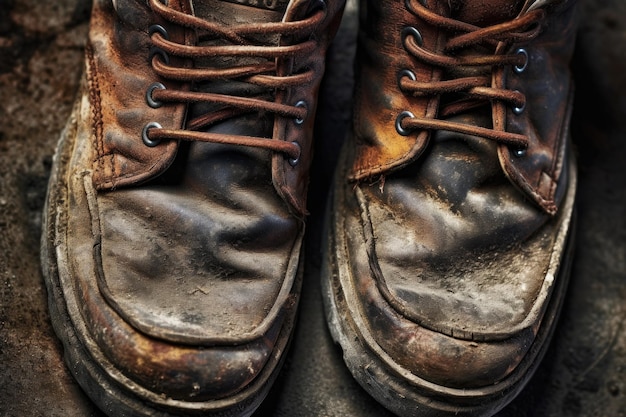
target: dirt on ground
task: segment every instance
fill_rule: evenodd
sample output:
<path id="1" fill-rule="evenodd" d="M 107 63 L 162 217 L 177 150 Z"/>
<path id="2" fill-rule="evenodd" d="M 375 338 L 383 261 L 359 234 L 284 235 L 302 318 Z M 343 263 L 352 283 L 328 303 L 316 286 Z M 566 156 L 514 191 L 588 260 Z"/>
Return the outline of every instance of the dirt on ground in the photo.
<path id="1" fill-rule="evenodd" d="M 54 335 L 48 318 L 46 293 L 39 264 L 39 245 L 41 216 L 52 154 L 76 93 L 81 70 L 90 9 L 89 0 L 0 0 L 0 416 L 101 416 L 67 372 L 62 359 L 62 350 Z M 573 67 L 577 83 L 577 96 L 572 130 L 579 161 L 578 225 L 575 258 L 566 302 L 551 348 L 534 378 L 514 402 L 500 413 L 500 417 L 542 416 L 609 417 L 626 416 L 626 113 L 626 3 L 622 0 L 581 0 L 579 35 Z M 324 322 L 319 284 L 321 214 L 336 152 L 350 119 L 352 61 L 356 23 L 355 2 L 351 1 L 329 61 L 329 76 L 325 82 L 318 114 L 316 168 L 312 177 L 306 275 L 297 332 L 284 369 L 271 395 L 255 416 L 326 417 L 384 417 L 390 415 L 355 383 L 341 361 L 341 352 L 331 341 Z"/>

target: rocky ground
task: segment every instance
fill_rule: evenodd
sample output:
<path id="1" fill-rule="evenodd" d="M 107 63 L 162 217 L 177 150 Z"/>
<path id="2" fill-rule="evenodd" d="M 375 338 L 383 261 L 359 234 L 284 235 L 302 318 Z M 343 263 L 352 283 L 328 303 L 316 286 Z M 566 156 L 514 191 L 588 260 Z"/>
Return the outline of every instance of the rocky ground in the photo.
<path id="1" fill-rule="evenodd" d="M 61 349 L 50 326 L 38 254 L 42 205 L 54 146 L 71 106 L 79 78 L 90 7 L 87 0 L 0 0 L 0 416 L 101 416 L 66 372 Z M 582 0 L 581 24 L 574 67 L 578 92 L 572 129 L 579 156 L 580 186 L 578 206 L 578 238 L 571 282 L 564 311 L 551 348 L 540 369 L 516 401 L 500 413 L 500 417 L 542 416 L 613 417 L 626 416 L 626 157 L 626 2 L 619 0 Z M 313 416 L 384 417 L 390 415 L 361 390 L 343 366 L 339 349 L 332 344 L 324 324 L 318 276 L 320 263 L 319 234 L 320 214 L 335 152 L 349 119 L 351 61 L 354 43 L 355 11 L 352 2 L 331 55 L 329 72 L 334 75 L 325 84 L 318 126 L 318 167 L 313 178 L 306 278 L 297 333 L 284 370 L 272 393 L 257 416 L 309 417 Z"/>

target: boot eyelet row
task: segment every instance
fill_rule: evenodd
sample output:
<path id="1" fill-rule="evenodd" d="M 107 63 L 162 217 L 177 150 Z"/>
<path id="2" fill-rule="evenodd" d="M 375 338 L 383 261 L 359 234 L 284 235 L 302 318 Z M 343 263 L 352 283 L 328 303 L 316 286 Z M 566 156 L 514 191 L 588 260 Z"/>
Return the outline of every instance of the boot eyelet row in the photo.
<path id="1" fill-rule="evenodd" d="M 145 145 L 149 147 L 156 147 L 162 140 L 153 140 L 148 137 L 148 133 L 149 129 L 156 128 L 161 129 L 162 127 L 158 122 L 151 122 L 146 124 L 142 130 L 142 140 Z M 161 82 L 156 82 L 151 84 L 146 91 L 146 101 L 149 107 L 153 108 L 157 108 L 161 107 L 163 103 L 155 100 L 152 96 L 152 92 L 156 89 L 167 89 Z M 164 63 L 169 64 L 169 55 L 161 49 L 156 47 L 151 47 L 149 53 L 149 61 L 151 61 L 155 55 L 159 55 Z M 164 39 L 169 40 L 169 35 L 166 29 L 161 25 L 155 24 L 149 27 L 148 32 L 149 36 L 151 36 L 155 33 L 159 33 Z M 167 1 L 164 2 L 167 6 Z"/>
<path id="2" fill-rule="evenodd" d="M 152 58 L 156 55 L 160 55 L 164 63 L 169 64 L 169 56 L 166 52 L 159 48 L 154 46 L 150 48 L 149 57 L 149 61 L 152 61 Z M 169 35 L 166 29 L 161 25 L 156 24 L 149 27 L 148 32 L 149 36 L 151 36 L 155 33 L 159 33 L 164 39 L 169 40 Z"/>
<path id="3" fill-rule="evenodd" d="M 529 62 L 529 55 L 526 49 L 522 48 L 518 48 L 516 51 L 516 55 L 522 55 L 524 58 L 524 63 L 521 65 L 517 65 L 513 66 L 513 71 L 517 74 L 522 74 L 527 69 Z M 525 108 L 525 104 L 521 106 L 515 106 L 511 109 L 515 115 L 520 115 L 524 112 Z"/>
<path id="4" fill-rule="evenodd" d="M 396 130 L 400 135 L 404 136 L 408 136 L 411 132 L 413 130 L 403 128 L 401 124 L 402 120 L 408 117 L 409 118 L 415 118 L 414 114 L 412 112 L 408 111 L 402 111 L 397 117 L 395 122 L 395 126 Z"/>
<path id="5" fill-rule="evenodd" d="M 301 147 L 299 143 L 295 141 L 291 143 L 298 147 L 299 151 L 300 149 L 298 156 L 294 158 L 288 158 L 288 163 L 293 167 L 297 166 L 300 161 L 301 153 Z M 295 107 L 303 108 L 306 110 L 309 108 L 304 100 L 301 100 L 296 103 Z M 297 125 L 302 125 L 306 119 L 306 115 L 305 118 L 295 118 L 293 122 Z"/>
<path id="6" fill-rule="evenodd" d="M 154 147 L 158 145 L 161 141 L 160 139 L 154 140 L 150 139 L 148 136 L 148 131 L 153 128 L 159 129 L 163 128 L 161 127 L 163 126 L 156 122 L 150 122 L 145 125 L 142 131 L 142 140 L 145 145 L 149 147 Z"/>
<path id="7" fill-rule="evenodd" d="M 170 61 L 169 56 L 165 51 L 159 48 L 155 47 L 151 47 L 149 53 L 149 61 L 151 62 L 154 56 L 159 55 L 164 63 L 167 65 Z"/>
<path id="8" fill-rule="evenodd" d="M 153 90 L 158 89 L 165 90 L 166 88 L 163 84 L 159 82 L 154 82 L 156 83 L 151 84 L 146 91 L 146 101 L 148 105 L 152 108 L 158 108 L 162 106 L 163 104 L 162 102 L 155 100 L 152 96 Z"/>

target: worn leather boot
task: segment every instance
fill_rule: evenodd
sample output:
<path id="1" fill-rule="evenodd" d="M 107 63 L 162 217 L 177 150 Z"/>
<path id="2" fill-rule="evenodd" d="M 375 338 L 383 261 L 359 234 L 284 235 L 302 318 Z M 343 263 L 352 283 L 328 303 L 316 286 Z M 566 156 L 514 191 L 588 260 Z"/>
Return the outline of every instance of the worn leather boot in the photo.
<path id="1" fill-rule="evenodd" d="M 358 382 L 382 404 L 400 416 L 492 416 L 519 392 L 532 374 L 545 351 L 565 293 L 570 255 L 576 175 L 569 134 L 572 88 L 569 67 L 575 36 L 574 0 L 414 0 L 398 1 L 362 0 L 361 5 L 354 124 L 341 156 L 328 215 L 328 240 L 324 284 L 328 320 L 333 337 L 342 346 L 345 361 Z"/>
<path id="2" fill-rule="evenodd" d="M 311 160 L 313 119 L 326 50 L 339 22 L 344 0 L 94 0 L 81 94 L 59 144 L 49 188 L 42 251 L 53 325 L 64 346 L 67 365 L 89 396 L 110 416 L 165 416 L 174 415 L 249 416 L 265 396 L 278 371 L 292 333 L 301 280 L 301 253 L 305 214 L 307 179 Z"/>

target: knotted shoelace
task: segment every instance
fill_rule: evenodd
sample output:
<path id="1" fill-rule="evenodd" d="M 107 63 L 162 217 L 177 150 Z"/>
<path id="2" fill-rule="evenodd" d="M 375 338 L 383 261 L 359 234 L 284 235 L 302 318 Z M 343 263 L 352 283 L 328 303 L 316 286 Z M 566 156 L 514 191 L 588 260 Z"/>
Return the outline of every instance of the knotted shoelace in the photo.
<path id="1" fill-rule="evenodd" d="M 400 132 L 408 132 L 418 129 L 449 131 L 483 137 L 511 146 L 516 149 L 525 149 L 528 145 L 528 139 L 525 135 L 439 119 L 445 117 L 455 115 L 490 102 L 503 102 L 521 112 L 526 105 L 526 97 L 522 92 L 492 87 L 492 76 L 494 67 L 513 66 L 517 69 L 524 69 L 528 63 L 528 55 L 523 49 L 511 54 L 501 53 L 505 46 L 515 42 L 526 42 L 532 40 L 539 34 L 540 28 L 539 22 L 545 17 L 545 12 L 540 9 L 530 11 L 515 19 L 484 28 L 442 16 L 428 9 L 417 0 L 406 0 L 406 4 L 410 12 L 428 24 L 456 34 L 448 38 L 442 52 L 433 52 L 423 48 L 421 36 L 414 28 L 407 28 L 403 36 L 403 42 L 408 53 L 425 63 L 441 69 L 450 69 L 468 67 L 488 67 L 492 69 L 483 76 L 464 76 L 447 80 L 423 82 L 417 81 L 410 71 L 403 74 L 398 82 L 403 92 L 416 96 L 438 96 L 449 93 L 462 93 L 464 98 L 442 105 L 437 118 L 433 119 L 416 116 L 409 112 L 403 112 L 396 123 Z M 454 52 L 474 46 L 478 46 L 491 50 L 492 54 L 461 55 Z"/>
<path id="2" fill-rule="evenodd" d="M 299 73 L 285 73 L 281 68 L 280 61 L 312 53 L 316 47 L 315 41 L 309 36 L 324 18 L 326 9 L 321 7 L 302 20 L 285 22 L 255 23 L 224 26 L 170 8 L 158 0 L 148 0 L 152 10 L 164 19 L 176 25 L 195 30 L 198 38 L 197 45 L 186 45 L 170 41 L 167 32 L 159 26 L 151 30 L 151 40 L 157 52 L 153 54 L 151 63 L 156 74 L 166 79 L 187 83 L 221 80 L 235 80 L 261 87 L 266 91 L 279 91 L 311 82 L 314 76 L 313 70 L 307 69 Z M 144 131 L 144 140 L 156 145 L 162 140 L 174 140 L 197 141 L 259 147 L 286 154 L 292 160 L 296 161 L 300 155 L 300 148 L 298 144 L 284 141 L 279 138 L 267 138 L 199 131 L 219 122 L 249 112 L 270 113 L 283 117 L 291 118 L 300 123 L 306 118 L 308 110 L 302 102 L 291 105 L 268 100 L 260 95 L 244 97 L 206 92 L 168 89 L 156 82 L 149 90 L 147 99 L 154 107 L 166 103 L 212 103 L 220 105 L 219 110 L 204 114 L 188 121 L 184 129 L 166 129 L 155 123 Z M 186 68 L 170 64 L 169 55 L 191 60 L 207 58 L 224 63 L 226 59 L 233 62 L 246 58 L 262 59 L 261 63 L 252 65 L 244 63 L 230 67 L 212 67 Z M 259 39 L 267 39 L 279 36 L 283 39 L 296 36 L 301 42 L 286 45 L 260 44 Z M 225 41 L 218 45 L 201 45 L 202 41 L 207 39 Z"/>

